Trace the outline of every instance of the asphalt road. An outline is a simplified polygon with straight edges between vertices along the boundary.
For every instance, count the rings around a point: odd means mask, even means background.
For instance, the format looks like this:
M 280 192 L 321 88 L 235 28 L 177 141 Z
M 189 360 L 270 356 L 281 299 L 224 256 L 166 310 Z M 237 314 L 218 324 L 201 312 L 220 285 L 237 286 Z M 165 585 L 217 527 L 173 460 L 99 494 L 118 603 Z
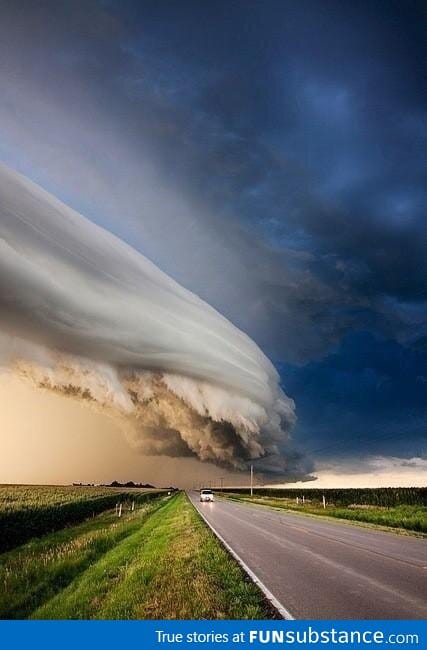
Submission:
M 238 503 L 221 499 L 211 503 L 200 503 L 198 493 L 188 493 L 195 506 L 295 619 L 427 619 L 427 540 L 302 515 L 278 512 L 264 507 Z

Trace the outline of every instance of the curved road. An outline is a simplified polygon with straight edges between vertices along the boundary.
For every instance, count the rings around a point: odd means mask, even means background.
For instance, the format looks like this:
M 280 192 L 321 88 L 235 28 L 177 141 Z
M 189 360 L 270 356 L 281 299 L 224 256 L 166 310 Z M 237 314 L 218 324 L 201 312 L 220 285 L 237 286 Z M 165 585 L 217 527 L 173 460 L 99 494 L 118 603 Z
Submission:
M 234 502 L 222 499 L 212 503 L 200 503 L 198 493 L 188 494 L 195 506 L 287 610 L 298 619 L 427 619 L 427 540 L 308 516 L 275 511 L 264 507 Z

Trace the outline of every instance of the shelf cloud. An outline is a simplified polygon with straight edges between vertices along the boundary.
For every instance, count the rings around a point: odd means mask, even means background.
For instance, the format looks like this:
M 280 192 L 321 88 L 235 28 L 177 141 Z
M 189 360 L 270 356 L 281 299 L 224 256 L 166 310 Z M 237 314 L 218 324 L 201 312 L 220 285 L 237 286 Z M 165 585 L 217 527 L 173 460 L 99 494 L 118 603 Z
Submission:
M 0 166 L 0 366 L 21 375 L 42 389 L 56 391 L 87 402 L 91 407 L 105 410 L 120 422 L 128 437 L 141 452 L 154 455 L 193 456 L 229 467 L 243 469 L 254 460 L 260 471 L 303 476 L 308 468 L 288 444 L 289 432 L 295 420 L 294 402 L 280 389 L 278 373 L 255 343 L 213 308 L 170 278 L 146 258 L 109 232 L 97 226 L 41 188 L 5 166 Z

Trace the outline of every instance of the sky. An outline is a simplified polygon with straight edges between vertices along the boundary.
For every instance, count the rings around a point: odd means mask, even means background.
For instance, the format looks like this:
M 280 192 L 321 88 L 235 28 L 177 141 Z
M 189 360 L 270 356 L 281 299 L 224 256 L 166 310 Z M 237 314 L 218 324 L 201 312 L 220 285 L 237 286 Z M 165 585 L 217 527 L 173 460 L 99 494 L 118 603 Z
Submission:
M 425 9 L 421 2 L 230 2 L 68 1 L 34 2 L 3 0 L 0 25 L 0 161 L 23 174 L 145 255 L 174 279 L 214 307 L 258 344 L 279 371 L 283 389 L 295 402 L 297 418 L 291 444 L 310 460 L 315 475 L 380 474 L 385 468 L 405 474 L 405 481 L 418 480 L 427 459 L 426 192 Z

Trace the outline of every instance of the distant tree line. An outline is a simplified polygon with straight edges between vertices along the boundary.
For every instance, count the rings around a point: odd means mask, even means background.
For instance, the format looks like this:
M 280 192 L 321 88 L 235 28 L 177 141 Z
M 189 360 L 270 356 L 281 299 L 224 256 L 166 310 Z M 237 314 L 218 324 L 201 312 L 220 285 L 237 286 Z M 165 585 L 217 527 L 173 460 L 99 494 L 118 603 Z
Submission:
M 127 488 L 132 488 L 155 489 L 164 489 L 172 491 L 176 491 L 178 488 L 172 486 L 160 488 L 148 483 L 136 483 L 132 481 L 129 481 L 125 483 L 121 483 L 115 480 L 109 484 L 81 483 L 74 482 L 72 486 L 83 487 L 92 487 L 96 486 L 101 487 Z
M 138 488 L 153 489 L 157 489 L 152 485 L 148 483 L 142 484 L 144 483 L 136 483 L 132 481 L 129 481 L 125 483 L 121 483 L 117 481 L 114 481 L 109 484 L 105 486 L 108 487 L 113 487 L 124 488 L 122 487 L 131 488 Z

